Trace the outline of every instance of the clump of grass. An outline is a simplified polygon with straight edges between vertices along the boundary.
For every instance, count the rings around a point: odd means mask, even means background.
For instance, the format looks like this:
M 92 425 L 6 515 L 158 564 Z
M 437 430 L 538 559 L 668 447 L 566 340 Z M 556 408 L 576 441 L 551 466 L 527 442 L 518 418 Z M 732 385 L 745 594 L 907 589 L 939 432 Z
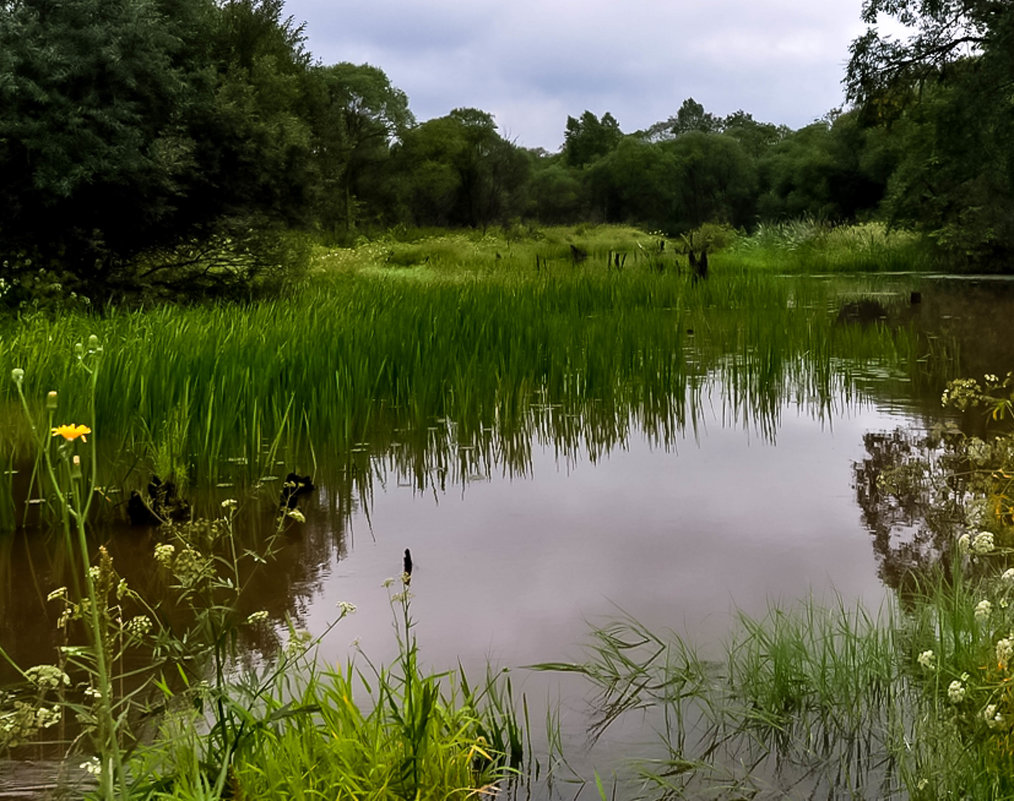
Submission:
M 591 733 L 595 736 L 635 710 L 655 723 L 661 757 L 640 762 L 636 773 L 648 797 L 699 796 L 724 793 L 931 799 L 953 797 L 982 800 L 1012 797 L 1014 786 L 1014 568 L 1007 567 L 1014 552 L 1011 432 L 987 442 L 977 437 L 954 437 L 951 446 L 965 453 L 952 459 L 949 480 L 963 486 L 967 529 L 939 551 L 937 564 L 902 581 L 902 597 L 873 616 L 860 605 L 821 605 L 812 600 L 793 606 L 773 606 L 759 619 L 741 614 L 722 661 L 703 662 L 688 643 L 675 634 L 659 636 L 628 617 L 595 629 L 583 664 L 543 664 L 542 668 L 583 673 L 595 689 Z M 963 378 L 950 383 L 942 398 L 946 406 L 986 409 L 992 419 L 1007 419 L 1014 407 L 1014 375 L 989 375 L 978 381 Z M 931 483 L 930 472 L 911 471 L 905 481 Z
M 86 532 L 89 505 L 95 499 L 96 436 L 88 424 L 57 424 L 58 393 L 47 395 L 45 427 L 32 418 L 24 392 L 25 370 L 17 369 L 12 376 L 40 450 L 40 490 L 51 504 L 75 563 L 69 585 L 52 590 L 47 599 L 59 607 L 57 663 L 23 669 L 0 647 L 0 654 L 24 683 L 17 692 L 0 691 L 0 748 L 14 747 L 74 714 L 82 733 L 68 747 L 81 771 L 96 777 L 95 796 L 105 799 L 152 798 L 202 799 L 303 796 L 333 792 L 354 798 L 418 798 L 433 792 L 443 799 L 491 793 L 518 775 L 528 744 L 510 687 L 495 676 L 476 686 L 451 674 L 427 674 L 421 669 L 410 609 L 411 562 L 407 559 L 400 592 L 391 596 L 400 655 L 394 666 L 318 670 L 311 655 L 313 646 L 355 608 L 340 602 L 338 615 L 318 637 L 291 630 L 290 645 L 264 668 L 241 669 L 240 635 L 251 630 L 269 629 L 270 612 L 264 608 L 244 616 L 239 610 L 256 574 L 274 555 L 275 536 L 252 551 L 241 547 L 235 532 L 237 500 L 224 500 L 220 518 L 162 526 L 151 564 L 165 583 L 169 600 L 154 604 L 118 574 L 105 546 L 93 559 Z M 95 337 L 79 354 L 78 368 L 86 373 L 93 399 L 103 350 Z M 293 508 L 279 512 L 276 534 L 300 514 Z M 369 701 L 364 709 L 355 700 L 364 690 Z M 260 631 L 266 641 L 274 640 L 274 631 Z M 81 459 L 87 443 L 90 459 Z M 158 735 L 149 733 L 159 720 Z
M 845 225 L 834 225 L 825 221 L 809 218 L 778 223 L 761 223 L 750 236 L 740 239 L 730 251 L 730 258 L 752 269 L 772 269 L 783 272 L 831 273 L 839 272 L 892 272 L 930 269 L 933 265 L 928 243 L 915 232 L 890 228 L 878 221 Z
M 673 793 L 695 797 L 734 787 L 741 793 L 755 793 L 764 788 L 778 792 L 825 792 L 846 780 L 854 793 L 880 786 L 890 774 L 890 740 L 902 720 L 907 684 L 897 661 L 893 630 L 857 607 L 825 609 L 811 600 L 793 609 L 774 608 L 761 620 L 741 615 L 738 633 L 729 644 L 725 662 L 703 660 L 692 645 L 673 633 L 661 637 L 628 616 L 593 631 L 587 662 L 576 664 L 546 663 L 539 668 L 576 671 L 587 676 L 596 690 L 591 733 L 596 736 L 634 710 L 649 717 L 658 733 L 661 756 L 637 761 L 636 773 L 644 787 L 661 798 Z
M 489 677 L 484 685 L 472 686 L 463 675 L 426 673 L 420 668 L 410 609 L 409 583 L 406 575 L 401 591 L 391 596 L 400 654 L 392 667 L 377 667 L 367 659 L 362 667 L 349 662 L 341 669 L 325 669 L 318 666 L 300 634 L 294 633 L 293 657 L 282 657 L 282 667 L 268 668 L 269 679 L 233 684 L 228 690 L 228 704 L 246 731 L 231 757 L 228 780 L 219 792 L 238 798 L 316 798 L 324 796 L 357 799 L 471 798 L 496 795 L 518 778 L 527 743 L 508 687 L 497 677 Z M 206 749 L 200 713 L 180 709 L 163 725 L 163 736 L 144 753 L 145 772 L 161 790 L 158 797 L 182 799 L 205 798 L 204 766 L 226 755 Z

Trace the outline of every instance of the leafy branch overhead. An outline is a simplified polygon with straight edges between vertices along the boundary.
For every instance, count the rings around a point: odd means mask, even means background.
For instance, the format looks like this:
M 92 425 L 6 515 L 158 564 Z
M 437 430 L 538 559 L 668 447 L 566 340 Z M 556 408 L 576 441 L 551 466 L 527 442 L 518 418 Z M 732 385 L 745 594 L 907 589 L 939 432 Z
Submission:
M 871 27 L 851 44 L 851 55 L 845 82 L 849 101 L 865 104 L 900 86 L 910 87 L 923 81 L 942 77 L 948 65 L 964 59 L 984 57 L 989 60 L 1010 52 L 1014 24 L 1009 3 L 994 0 L 865 0 L 861 19 L 868 25 L 875 26 L 883 16 L 893 17 L 911 32 L 905 39 L 881 35 L 876 27 Z M 1003 85 L 1010 86 L 1011 75 Z

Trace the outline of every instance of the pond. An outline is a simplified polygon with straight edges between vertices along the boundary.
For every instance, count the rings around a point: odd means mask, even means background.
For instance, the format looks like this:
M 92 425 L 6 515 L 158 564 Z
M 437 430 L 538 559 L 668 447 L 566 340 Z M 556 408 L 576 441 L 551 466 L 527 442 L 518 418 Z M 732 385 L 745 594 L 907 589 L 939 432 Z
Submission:
M 490 667 L 510 669 L 516 689 L 528 695 L 538 752 L 545 709 L 557 709 L 572 780 L 623 771 L 624 756 L 643 756 L 652 724 L 645 718 L 629 718 L 588 748 L 588 691 L 577 677 L 527 670 L 535 662 L 580 660 L 591 625 L 628 614 L 654 631 L 672 630 L 698 645 L 703 655 L 718 658 L 739 611 L 761 616 L 772 605 L 808 599 L 877 609 L 894 590 L 891 536 L 903 537 L 913 521 L 897 521 L 897 531 L 878 529 L 863 488 L 876 434 L 924 431 L 944 418 L 938 402 L 944 378 L 1005 371 L 1014 364 L 1014 345 L 1006 327 L 1014 315 L 1014 284 L 1000 279 L 892 276 L 861 280 L 865 297 L 902 299 L 903 325 L 918 333 L 923 364 L 886 367 L 842 361 L 833 396 L 820 400 L 790 389 L 773 401 L 736 394 L 733 373 L 710 373 L 694 384 L 691 419 L 667 428 L 634 413 L 613 410 L 607 435 L 596 434 L 594 413 L 533 407 L 533 420 L 511 454 L 456 441 L 453 421 L 433 421 L 433 432 L 445 451 L 423 457 L 400 452 L 397 439 L 381 453 L 363 444 L 370 479 L 351 503 L 317 474 L 317 492 L 300 503 L 307 521 L 292 534 L 250 603 L 280 622 L 288 613 L 300 627 L 319 633 L 335 615 L 338 601 L 351 601 L 358 609 L 325 638 L 317 659 L 340 664 L 362 652 L 375 662 L 390 662 L 397 651 L 386 579 L 400 574 L 404 549 L 412 550 L 412 608 L 423 664 L 438 670 L 462 668 L 479 677 Z M 49 612 L 41 601 L 63 567 L 51 544 L 31 534 L 9 540 L 1 608 L 3 642 L 26 664 L 47 661 Z M 142 574 L 158 534 L 113 528 L 108 533 L 121 572 Z M 532 797 L 595 797 L 595 787 L 564 783 L 529 787 Z M 840 319 L 843 326 L 885 326 L 884 320 Z

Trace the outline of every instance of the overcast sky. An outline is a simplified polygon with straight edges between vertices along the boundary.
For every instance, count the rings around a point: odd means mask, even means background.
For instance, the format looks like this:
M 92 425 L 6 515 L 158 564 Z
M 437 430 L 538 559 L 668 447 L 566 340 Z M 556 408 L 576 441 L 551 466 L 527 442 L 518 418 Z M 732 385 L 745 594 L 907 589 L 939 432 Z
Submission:
M 419 122 L 441 116 L 458 107 L 475 107 L 494 114 L 501 134 L 523 146 L 556 151 L 562 145 L 566 119 L 589 110 L 599 116 L 609 110 L 625 132 L 632 132 L 674 115 L 684 99 L 692 97 L 720 117 L 742 108 L 760 121 L 802 127 L 843 103 L 842 81 L 850 41 L 864 30 L 860 17 L 862 0 L 286 0 L 285 12 L 306 25 L 309 50 L 326 65 L 343 61 L 380 67 L 407 96 Z

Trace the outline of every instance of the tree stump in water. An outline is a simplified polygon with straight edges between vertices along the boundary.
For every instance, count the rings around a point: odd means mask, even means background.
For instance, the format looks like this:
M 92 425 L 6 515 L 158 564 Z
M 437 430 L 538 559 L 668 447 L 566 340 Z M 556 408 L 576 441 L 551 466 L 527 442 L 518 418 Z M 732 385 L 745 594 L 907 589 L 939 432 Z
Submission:
M 707 247 L 701 249 L 699 257 L 692 248 L 688 250 L 689 262 L 694 282 L 708 278 L 708 262 Z

